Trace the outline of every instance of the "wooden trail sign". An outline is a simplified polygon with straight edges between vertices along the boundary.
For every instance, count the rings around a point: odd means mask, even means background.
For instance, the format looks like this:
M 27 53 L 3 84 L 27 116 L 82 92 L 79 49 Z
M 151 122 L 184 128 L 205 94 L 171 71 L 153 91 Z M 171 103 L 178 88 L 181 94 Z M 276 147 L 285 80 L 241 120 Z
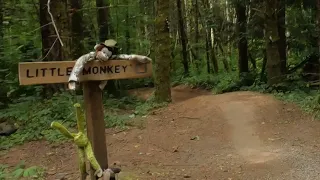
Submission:
M 127 79 L 148 77 L 152 76 L 152 64 L 150 63 L 142 64 L 136 61 L 124 60 L 111 60 L 103 62 L 97 61 L 91 61 L 85 64 L 84 68 L 79 77 L 79 81 L 83 83 L 83 90 L 85 110 L 87 129 L 87 133 L 93 148 L 94 154 L 98 162 L 102 169 L 108 169 L 108 158 L 105 134 L 104 111 L 102 96 L 102 91 L 99 87 L 100 81 L 115 79 Z M 19 79 L 20 85 L 46 84 L 59 83 L 67 83 L 71 72 L 75 64 L 75 61 L 52 61 L 50 62 L 27 62 L 19 63 Z M 94 175 L 94 171 L 91 166 L 90 176 L 92 180 L 97 180 Z
M 83 81 L 97 80 L 102 81 L 102 80 L 121 79 L 143 78 L 152 76 L 152 63 L 142 64 L 135 61 L 123 60 L 111 60 L 109 61 L 102 62 L 100 61 L 92 61 L 87 63 L 84 68 L 79 78 L 80 82 Z M 19 63 L 19 79 L 20 85 L 44 84 L 61 83 L 67 83 L 70 74 L 76 61 L 53 61 L 51 62 L 27 62 Z

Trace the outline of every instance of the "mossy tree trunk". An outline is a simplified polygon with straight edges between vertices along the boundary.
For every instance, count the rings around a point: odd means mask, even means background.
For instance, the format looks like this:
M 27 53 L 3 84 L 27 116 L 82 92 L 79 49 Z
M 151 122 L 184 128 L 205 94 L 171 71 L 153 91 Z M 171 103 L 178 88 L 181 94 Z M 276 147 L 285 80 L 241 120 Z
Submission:
M 267 82 L 269 85 L 273 85 L 281 82 L 282 78 L 281 64 L 281 60 L 278 47 L 278 42 L 280 39 L 278 29 L 278 22 L 277 13 L 279 5 L 279 1 L 277 0 L 266 0 L 265 3 L 265 37 L 266 49 L 267 61 L 266 65 L 267 73 Z
M 170 72 L 171 55 L 171 51 L 170 44 L 171 43 L 169 31 L 169 26 L 168 22 L 170 11 L 170 7 L 169 5 L 170 1 L 166 0 L 157 0 L 156 8 L 155 29 L 154 41 L 153 41 L 155 49 L 154 73 L 155 89 L 155 94 L 154 92 L 156 102 L 170 102 L 171 100 Z

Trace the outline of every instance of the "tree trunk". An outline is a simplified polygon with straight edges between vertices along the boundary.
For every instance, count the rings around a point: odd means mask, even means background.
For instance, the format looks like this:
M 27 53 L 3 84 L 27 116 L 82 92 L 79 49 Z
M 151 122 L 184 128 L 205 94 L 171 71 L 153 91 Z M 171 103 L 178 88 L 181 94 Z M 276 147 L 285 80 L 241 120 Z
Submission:
M 266 50 L 267 60 L 267 64 L 266 64 L 268 84 L 271 85 L 277 84 L 277 83 L 281 82 L 282 77 L 281 66 L 281 61 L 278 46 L 279 37 L 278 28 L 277 11 L 276 13 L 278 6 L 278 1 L 276 0 L 266 0 L 265 2 L 266 4 L 265 9 L 266 7 L 265 32 Z
M 320 0 L 317 0 L 317 8 L 316 15 L 317 29 L 318 27 L 317 32 L 318 32 L 317 36 L 318 38 L 317 40 L 318 50 L 318 54 L 320 54 Z M 318 64 L 318 73 L 320 74 L 320 69 Z M 320 55 L 318 61 L 319 63 L 320 65 Z M 319 77 L 320 80 L 320 75 Z
M 3 16 L 4 10 L 3 12 L 4 8 L 4 4 L 3 0 L 0 0 L 0 42 L 3 42 L 3 35 L 4 37 L 3 30 Z
M 109 5 L 109 1 L 107 2 L 104 0 L 96 0 L 96 7 L 98 8 L 97 21 L 99 29 L 99 38 L 100 42 L 103 42 L 109 38 L 109 26 L 110 22 L 109 21 L 110 17 L 109 13 L 109 8 L 107 8 L 105 7 Z M 115 96 L 119 96 L 120 93 L 119 92 L 117 89 L 116 85 L 115 80 L 108 80 L 106 87 L 105 87 L 109 95 L 110 94 L 111 94 Z M 102 7 L 104 8 L 101 8 Z
M 208 19 L 204 22 L 203 23 L 204 28 L 205 26 L 206 40 L 206 44 L 207 62 L 207 68 L 208 74 L 211 70 L 210 63 L 212 63 L 213 67 L 213 71 L 214 73 L 218 73 L 219 69 L 218 62 L 218 60 L 215 53 L 214 44 L 214 38 L 212 37 L 213 33 L 213 30 L 209 25 L 213 24 L 213 19 Z M 208 0 L 203 0 L 202 2 L 205 9 L 205 12 L 211 12 L 212 10 L 212 8 L 210 8 L 210 4 Z
M 81 43 L 83 39 L 83 30 L 82 11 L 78 11 L 82 8 L 82 0 L 71 0 L 71 6 L 72 12 L 70 13 L 71 17 L 71 32 L 72 30 L 71 51 L 72 57 L 74 60 L 78 58 L 84 54 L 84 53 L 88 53 L 84 50 L 84 47 L 82 43 Z
M 129 11 L 129 1 L 127 0 L 125 0 L 126 6 L 127 4 L 125 15 L 125 20 L 127 28 L 125 28 L 125 35 L 126 49 L 126 53 L 130 54 L 131 49 L 130 46 L 130 28 L 128 28 L 132 26 L 130 26 Z
M 65 2 L 61 0 L 54 0 L 56 1 L 51 1 L 50 6 L 50 10 L 53 16 L 54 22 L 58 30 L 59 34 L 64 46 L 62 46 L 57 38 L 57 34 L 55 30 L 53 25 L 42 27 L 41 29 L 43 49 L 43 55 L 49 53 L 45 60 L 52 61 L 60 61 L 71 60 L 70 53 L 70 41 L 69 37 L 71 36 L 71 31 L 70 33 L 71 28 L 69 22 L 68 12 L 67 11 L 69 8 Z M 47 4 L 47 0 L 40 0 L 40 25 L 42 26 L 46 25 L 50 22 L 52 22 L 51 18 L 48 13 Z M 53 48 L 49 51 L 49 50 L 53 45 Z
M 185 30 L 184 19 L 182 13 L 181 0 L 176 0 L 178 16 L 179 26 L 179 33 L 181 42 L 182 50 L 182 62 L 184 69 L 184 74 L 187 75 L 189 74 L 188 54 L 187 47 L 188 42 L 187 41 L 187 36 Z
M 214 38 L 212 37 L 213 33 L 212 34 L 213 29 L 211 28 L 209 28 L 209 36 L 210 40 L 209 42 L 209 46 L 211 53 L 211 60 L 213 65 L 214 73 L 218 73 L 219 72 L 219 68 L 218 59 L 217 60 L 214 44 Z
M 171 100 L 170 72 L 171 55 L 171 51 L 170 44 L 171 43 L 169 31 L 169 26 L 168 22 L 170 11 L 170 5 L 169 7 L 170 2 L 167 0 L 157 0 L 155 22 L 155 33 L 154 38 L 155 56 L 154 73 L 155 79 L 154 77 L 155 87 L 155 94 L 154 92 L 156 102 L 170 102 Z
M 209 40 L 210 42 L 208 30 L 206 30 L 206 55 L 207 61 L 206 59 L 207 67 L 207 72 L 209 73 L 211 72 L 210 61 L 210 51 Z
M 244 73 L 249 72 L 248 63 L 248 47 L 246 31 L 247 23 L 246 6 L 245 2 L 237 2 L 236 6 L 237 24 L 236 23 L 237 28 L 238 40 L 239 38 L 238 45 L 238 52 L 239 50 L 238 58 L 239 72 L 240 74 Z
M 53 25 L 46 25 L 50 22 L 52 22 L 51 18 L 48 12 L 47 4 L 47 0 L 39 0 L 40 6 L 40 21 L 42 41 L 42 51 L 43 61 L 61 61 L 72 60 L 70 48 L 70 41 L 69 37 L 71 36 L 70 29 L 71 31 L 67 9 L 69 9 L 65 1 L 59 0 L 51 1 L 50 6 L 50 12 L 52 13 L 54 22 L 58 30 L 59 34 L 64 46 L 62 47 L 57 37 L 57 33 L 56 33 Z M 60 91 L 58 90 L 64 86 L 58 84 L 46 85 L 43 93 L 44 97 L 50 97 L 54 93 Z
M 263 61 L 261 69 L 260 77 L 260 81 L 265 82 L 266 82 L 265 73 L 266 66 L 267 62 L 267 56 L 266 51 L 267 50 L 263 49 Z
M 285 0 L 280 0 L 279 3 L 278 18 L 278 26 L 279 38 L 278 45 L 279 53 L 281 61 L 281 70 L 282 74 L 285 74 L 287 70 L 287 47 L 285 31 L 286 31 L 285 22 L 285 13 L 286 7 Z
M 194 55 L 195 53 L 196 66 L 199 71 L 199 64 L 200 66 L 199 59 L 200 61 L 199 56 L 199 41 L 200 37 L 199 28 L 199 7 L 198 7 L 199 5 L 198 0 L 195 0 L 194 7 L 194 13 L 195 23 L 194 21 L 195 25 L 195 37 L 194 35 L 195 41 L 195 45 L 196 43 L 194 50 L 195 48 L 195 52 Z
M 219 44 L 219 48 L 221 52 L 221 53 L 223 56 L 222 62 L 223 62 L 224 67 L 227 73 L 228 72 L 230 71 L 230 68 L 227 58 L 226 58 L 224 50 L 221 44 Z
M 219 66 L 217 56 L 216 57 L 215 44 L 214 32 L 215 30 L 211 27 L 207 27 L 208 30 L 209 44 L 210 51 L 211 61 L 213 65 L 214 74 L 219 72 Z M 205 0 L 204 5 L 208 12 L 214 13 L 213 7 L 213 3 L 215 3 L 208 0 Z M 209 19 L 208 22 L 207 26 L 213 24 L 214 24 L 214 19 Z
M 106 8 L 106 6 L 110 5 L 105 0 L 96 0 L 96 6 L 98 9 L 97 19 L 99 30 L 99 39 L 101 42 L 105 41 L 108 37 L 109 33 L 109 29 L 108 25 L 109 19 L 109 8 Z M 103 7 L 105 8 L 101 8 L 102 7 Z

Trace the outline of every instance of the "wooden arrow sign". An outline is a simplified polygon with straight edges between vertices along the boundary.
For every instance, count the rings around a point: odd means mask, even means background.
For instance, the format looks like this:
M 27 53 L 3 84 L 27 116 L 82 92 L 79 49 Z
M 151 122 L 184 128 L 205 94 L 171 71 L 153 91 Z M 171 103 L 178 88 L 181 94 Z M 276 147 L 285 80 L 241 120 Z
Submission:
M 152 76 L 152 63 L 142 64 L 135 61 L 123 60 L 111 60 L 106 62 L 96 61 L 88 62 L 85 66 L 82 73 L 79 77 L 80 81 L 86 81 L 120 79 L 128 79 L 149 77 Z M 42 84 L 63 83 L 67 83 L 70 74 L 76 61 L 52 61 L 50 62 L 27 62 L 19 63 L 19 79 L 20 85 Z

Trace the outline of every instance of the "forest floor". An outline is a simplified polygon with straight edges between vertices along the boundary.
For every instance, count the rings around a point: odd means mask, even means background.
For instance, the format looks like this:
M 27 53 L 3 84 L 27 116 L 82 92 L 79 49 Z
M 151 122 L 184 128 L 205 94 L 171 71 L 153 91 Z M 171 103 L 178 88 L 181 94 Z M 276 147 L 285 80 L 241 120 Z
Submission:
M 152 180 L 184 179 L 201 180 L 250 180 L 265 179 L 276 180 L 280 179 L 291 180 L 313 180 L 320 179 L 320 153 L 319 149 L 320 143 L 320 123 L 314 120 L 312 116 L 302 112 L 298 106 L 280 101 L 269 95 L 252 92 L 237 92 L 215 95 L 203 90 L 191 89 L 184 86 L 179 86 L 172 89 L 173 102 L 167 107 L 156 110 L 143 119 L 144 128 L 132 127 L 128 130 L 119 132 L 115 129 L 106 129 L 109 163 L 114 163 L 121 167 L 123 180 L 127 179 Z M 47 179 L 54 179 L 64 177 L 68 179 L 78 179 L 77 154 L 74 146 L 67 142 L 60 145 L 53 145 L 43 141 L 36 141 L 13 148 L 0 158 L 1 163 L 15 165 L 21 160 L 25 160 L 27 165 L 46 166 Z M 145 88 L 133 93 L 145 98 L 152 93 L 152 89 Z

